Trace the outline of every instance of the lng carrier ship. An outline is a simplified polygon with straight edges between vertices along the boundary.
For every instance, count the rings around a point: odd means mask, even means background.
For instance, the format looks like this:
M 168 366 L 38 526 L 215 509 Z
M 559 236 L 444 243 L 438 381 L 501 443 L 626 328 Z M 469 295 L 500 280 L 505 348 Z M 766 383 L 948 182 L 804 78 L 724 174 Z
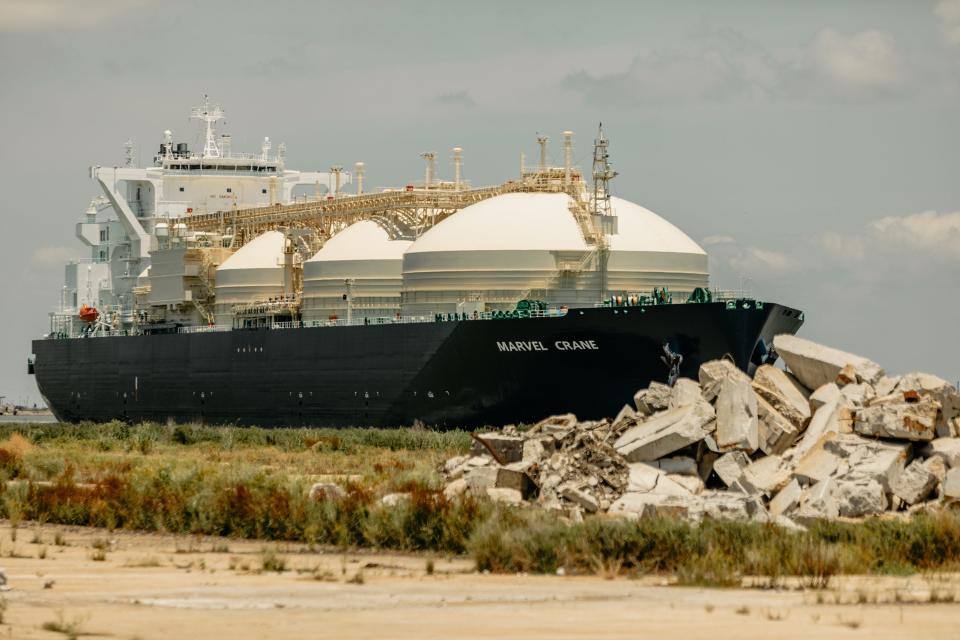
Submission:
M 287 170 L 282 143 L 274 154 L 268 137 L 257 154 L 233 153 L 230 136 L 215 132 L 224 110 L 206 100 L 191 115 L 202 123 L 200 152 L 165 131 L 152 167 L 136 167 L 129 141 L 124 166 L 90 168 L 100 191 L 77 226 L 77 236 L 91 251 L 90 259 L 68 264 L 59 310 L 51 314 L 49 333 L 33 342 L 29 366 L 49 407 L 61 421 L 143 420 L 221 424 L 347 426 L 351 425 L 468 427 L 535 421 L 549 414 L 572 412 L 585 419 L 613 415 L 641 386 L 696 374 L 701 362 L 726 356 L 746 371 L 777 358 L 770 346 L 776 333 L 794 333 L 804 321 L 800 310 L 710 289 L 706 253 L 682 231 L 648 209 L 612 195 L 608 143 L 601 130 L 594 142 L 592 170 L 587 177 L 573 163 L 573 133 L 564 131 L 563 167 L 547 164 L 547 138 L 539 137 L 540 161 L 504 184 L 476 189 L 462 178 L 462 149 L 452 148 L 453 180 L 438 179 L 435 151 L 421 154 L 426 163 L 424 181 L 365 193 L 363 162 L 350 174 L 337 165 L 322 173 Z

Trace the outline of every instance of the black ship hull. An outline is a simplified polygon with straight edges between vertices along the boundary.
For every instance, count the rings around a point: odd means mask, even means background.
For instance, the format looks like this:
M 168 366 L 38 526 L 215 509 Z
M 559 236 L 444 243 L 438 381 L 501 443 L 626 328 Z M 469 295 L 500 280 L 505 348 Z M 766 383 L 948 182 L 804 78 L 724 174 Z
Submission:
M 802 322 L 801 312 L 776 304 L 742 301 L 618 308 L 571 309 L 564 317 L 479 320 L 353 326 L 37 340 L 33 343 L 37 386 L 58 419 L 69 422 L 121 420 L 276 426 L 398 426 L 416 423 L 448 428 L 532 422 L 551 414 L 571 412 L 586 420 L 615 415 L 637 390 L 655 380 L 666 381 L 670 372 L 663 359 L 665 344 L 683 357 L 679 375 L 696 378 L 700 363 L 727 356 L 748 372 L 767 358 L 773 335 L 796 332 Z

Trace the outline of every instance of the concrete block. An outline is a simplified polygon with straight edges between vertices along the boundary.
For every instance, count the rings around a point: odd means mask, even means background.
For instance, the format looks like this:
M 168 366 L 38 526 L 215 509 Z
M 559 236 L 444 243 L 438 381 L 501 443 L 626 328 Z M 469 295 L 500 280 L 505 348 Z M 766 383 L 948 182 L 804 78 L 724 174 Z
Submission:
M 836 519 L 839 515 L 839 509 L 834 493 L 836 486 L 836 481 L 831 478 L 826 478 L 805 490 L 801 495 L 800 506 L 794 516 L 795 520 L 808 523 L 813 520 L 820 519 Z
M 657 382 L 651 382 L 647 389 L 643 389 L 637 392 L 634 396 L 634 402 L 638 413 L 645 415 L 650 415 L 668 408 L 672 390 L 670 386 Z
M 696 460 L 687 456 L 675 456 L 661 459 L 647 464 L 653 464 L 664 473 L 694 476 L 698 476 L 698 468 Z
M 839 388 L 835 382 L 830 382 L 819 387 L 810 395 L 809 400 L 811 413 L 815 413 L 817 409 L 826 404 L 839 400 L 841 396 Z
M 665 479 L 670 481 L 683 488 L 689 493 L 694 495 L 702 493 L 705 487 L 704 483 L 697 475 L 666 474 Z
M 702 364 L 698 374 L 702 395 L 709 402 L 713 402 L 719 393 L 721 383 L 728 378 L 750 382 L 750 377 L 728 360 L 721 359 L 707 362 Z
M 866 358 L 828 347 L 788 334 L 782 334 L 774 337 L 774 348 L 797 379 L 808 389 L 817 389 L 823 385 L 835 381 L 841 369 L 848 364 L 852 364 L 859 380 L 874 384 L 884 375 L 882 368 Z
M 486 454 L 490 455 L 501 464 L 508 464 L 523 460 L 524 437 L 506 435 L 495 432 L 490 433 L 475 434 L 471 452 L 474 456 L 480 456 Z
M 589 513 L 596 513 L 599 509 L 599 502 L 593 494 L 586 490 L 569 486 L 563 488 L 560 493 L 564 498 L 577 504 Z
M 675 408 L 682 407 L 698 403 L 704 401 L 699 384 L 694 380 L 687 378 L 680 378 L 674 383 L 668 403 L 668 408 Z
M 756 394 L 748 381 L 729 376 L 722 381 L 716 403 L 716 430 L 714 436 L 717 444 L 721 451 L 739 450 L 753 453 L 759 445 L 758 407 Z
M 909 505 L 915 504 L 927 498 L 937 485 L 938 481 L 937 477 L 924 465 L 924 461 L 917 459 L 910 464 L 900 473 L 891 480 L 890 485 L 893 494 Z
M 863 438 L 855 434 L 847 434 L 838 436 L 824 443 L 825 449 L 846 460 L 849 470 L 840 478 L 870 478 L 879 483 L 887 493 L 891 492 L 891 483 L 903 471 L 911 449 L 910 443 L 875 440 Z
M 476 496 L 487 495 L 487 489 L 495 488 L 499 472 L 499 466 L 489 466 L 487 467 L 477 467 L 468 471 L 464 477 L 467 484 L 467 488 L 470 493 Z
M 883 486 L 871 478 L 852 479 L 838 480 L 834 496 L 837 502 L 839 514 L 845 517 L 862 517 L 868 515 L 878 514 L 884 512 L 888 506 L 887 496 Z
M 901 380 L 901 376 L 883 376 L 880 380 L 875 383 L 874 388 L 876 396 L 882 397 L 893 393 Z
M 445 486 L 443 491 L 444 495 L 447 499 L 452 499 L 460 496 L 467 492 L 468 488 L 467 481 L 463 478 L 458 478 L 449 483 Z
M 809 421 L 811 416 L 809 401 L 809 392 L 790 375 L 782 370 L 771 365 L 761 365 L 754 374 L 753 386 L 757 393 L 765 399 L 775 409 L 800 430 L 804 429 Z
M 941 411 L 936 424 L 937 436 L 942 437 L 949 437 L 958 435 L 952 422 L 960 415 L 960 393 L 952 384 L 937 376 L 930 374 L 916 372 L 903 375 L 895 390 L 905 395 L 914 394 L 920 397 L 929 397 L 940 403 Z
M 757 398 L 758 414 L 758 428 L 759 448 L 767 455 L 784 453 L 800 436 L 801 430 L 777 411 L 767 400 L 758 394 Z
M 486 495 L 495 502 L 503 503 L 513 505 L 520 505 L 523 501 L 522 493 L 514 489 L 490 487 L 486 489 Z
M 917 441 L 931 441 L 937 436 L 936 424 L 940 407 L 937 401 L 929 397 L 922 397 L 916 402 L 881 403 L 868 406 L 857 411 L 853 430 L 861 435 Z
M 716 459 L 713 465 L 713 470 L 724 484 L 729 487 L 742 475 L 743 471 L 751 462 L 748 456 L 744 453 L 740 451 L 733 451 L 722 455 Z
M 789 483 L 791 479 L 791 469 L 783 464 L 781 457 L 776 455 L 771 455 L 754 461 L 745 468 L 741 477 L 738 482 L 745 480 L 753 487 L 760 491 L 770 494 L 777 492 Z
M 819 482 L 837 473 L 840 465 L 840 458 L 819 446 L 811 451 L 799 461 L 794 470 L 794 478 L 804 485 L 811 485 Z
M 657 460 L 685 447 L 698 442 L 709 435 L 708 425 L 712 425 L 715 418 L 713 407 L 704 401 L 694 404 L 665 411 L 650 417 L 643 423 L 626 431 L 616 442 L 614 447 L 627 461 L 633 462 Z
M 847 384 L 840 389 L 841 396 L 847 405 L 858 408 L 864 406 L 876 397 L 874 389 L 867 383 L 857 383 L 853 384 Z
M 770 501 L 768 508 L 769 513 L 775 518 L 779 516 L 790 512 L 799 502 L 802 490 L 796 479 L 793 479 L 776 494 Z
M 556 442 L 552 436 L 536 436 L 524 440 L 522 451 L 522 461 L 527 462 L 539 462 L 553 455 L 556 450 Z
M 960 499 L 960 468 L 951 468 L 947 473 L 942 485 L 941 493 L 944 497 L 952 499 Z
M 960 468 L 960 438 L 956 437 L 945 437 L 941 438 L 937 438 L 923 445 L 920 450 L 920 455 L 926 458 L 935 457 L 939 457 L 951 468 Z
M 722 491 L 711 491 L 703 493 L 702 500 L 702 507 L 703 517 L 723 521 L 746 521 L 752 518 L 747 506 L 748 498 L 742 494 Z
M 538 489 L 531 476 L 531 471 L 536 470 L 536 465 L 528 462 L 523 461 L 499 467 L 497 473 L 495 484 L 496 488 L 509 488 L 519 491 L 524 499 L 536 494 Z
M 677 482 L 655 466 L 655 463 L 643 463 L 628 464 L 629 471 L 627 492 L 642 493 L 652 493 L 662 495 L 689 496 L 691 492 L 683 485 Z

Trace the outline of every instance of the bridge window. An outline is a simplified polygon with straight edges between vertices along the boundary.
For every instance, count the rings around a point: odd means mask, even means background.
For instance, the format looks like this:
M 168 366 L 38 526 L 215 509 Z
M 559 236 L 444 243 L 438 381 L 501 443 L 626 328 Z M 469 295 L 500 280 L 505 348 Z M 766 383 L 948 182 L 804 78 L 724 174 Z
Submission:
M 266 188 L 262 188 L 264 189 L 261 189 L 261 193 L 264 194 L 268 193 Z
M 228 188 L 230 187 L 226 188 L 226 193 L 232 193 L 232 188 Z
M 185 190 L 185 188 L 181 186 L 180 188 L 179 186 L 179 192 L 184 192 Z

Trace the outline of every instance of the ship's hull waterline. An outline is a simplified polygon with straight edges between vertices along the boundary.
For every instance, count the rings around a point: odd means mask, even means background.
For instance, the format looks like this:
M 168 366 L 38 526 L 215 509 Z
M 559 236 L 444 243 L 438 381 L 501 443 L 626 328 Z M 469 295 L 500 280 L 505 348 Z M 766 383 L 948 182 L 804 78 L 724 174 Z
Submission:
M 637 390 L 655 380 L 664 382 L 670 373 L 662 358 L 664 342 L 683 357 L 679 375 L 696 378 L 701 362 L 730 356 L 742 370 L 752 370 L 778 333 L 795 333 L 803 321 L 801 312 L 776 304 L 742 300 L 735 303 L 678 304 L 641 307 L 573 309 L 563 317 L 482 320 L 112 337 L 36 340 L 33 344 L 37 385 L 57 417 L 67 422 L 112 420 L 274 426 L 402 426 L 417 423 L 446 428 L 533 422 L 551 414 L 571 412 L 586 420 L 615 415 Z

